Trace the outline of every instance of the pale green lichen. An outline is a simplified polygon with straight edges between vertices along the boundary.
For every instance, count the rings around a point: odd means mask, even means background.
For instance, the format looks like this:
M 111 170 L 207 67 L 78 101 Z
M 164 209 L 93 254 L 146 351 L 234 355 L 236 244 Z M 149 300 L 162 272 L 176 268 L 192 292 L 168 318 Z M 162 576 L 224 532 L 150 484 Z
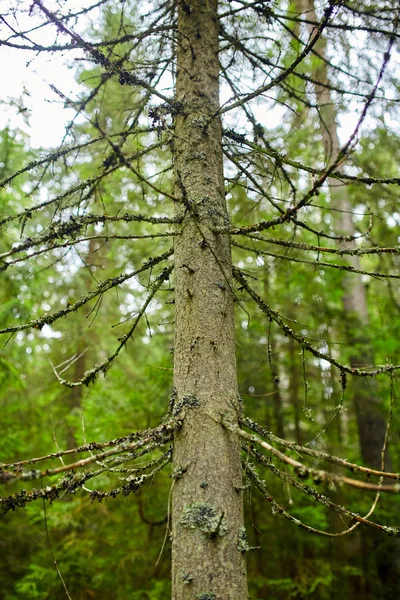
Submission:
M 216 509 L 212 504 L 204 502 L 195 502 L 185 507 L 183 515 L 180 520 L 180 523 L 184 526 L 191 529 L 199 529 L 206 534 L 212 536 L 217 536 L 221 537 L 227 534 L 229 529 L 227 520 L 224 516 L 223 512 L 219 514 Z
M 400 537 L 400 528 L 398 527 L 382 526 L 383 530 L 388 534 L 391 536 L 398 537 Z
M 193 575 L 189 573 L 185 573 L 182 577 L 183 583 L 186 585 L 190 584 L 193 580 L 194 579 Z
M 203 116 L 200 116 L 192 118 L 191 123 L 194 127 L 197 127 L 202 129 L 206 127 L 207 127 L 208 123 L 209 123 L 209 119 L 206 118 L 208 117 Z
M 197 160 L 204 161 L 206 158 L 206 153 L 203 151 L 199 151 L 201 152 L 195 152 L 191 154 L 190 158 L 193 160 Z
M 172 472 L 171 478 L 177 481 L 178 480 L 182 477 L 187 470 L 187 466 L 184 466 L 174 469 L 173 474 Z
M 184 407 L 191 408 L 195 408 L 199 406 L 201 402 L 194 394 L 185 394 L 174 406 L 172 410 L 172 415 L 177 416 L 181 412 Z
M 243 553 L 247 551 L 249 547 L 247 537 L 247 535 L 244 527 L 239 528 L 238 539 L 238 550 Z
M 174 407 L 178 396 L 176 388 L 174 387 L 172 390 L 169 402 L 169 412 L 170 414 L 174 412 Z
M 248 541 L 246 532 L 244 527 L 239 528 L 238 537 L 238 545 L 237 545 L 239 552 L 243 553 L 259 549 L 261 547 L 253 547 L 248 544 Z

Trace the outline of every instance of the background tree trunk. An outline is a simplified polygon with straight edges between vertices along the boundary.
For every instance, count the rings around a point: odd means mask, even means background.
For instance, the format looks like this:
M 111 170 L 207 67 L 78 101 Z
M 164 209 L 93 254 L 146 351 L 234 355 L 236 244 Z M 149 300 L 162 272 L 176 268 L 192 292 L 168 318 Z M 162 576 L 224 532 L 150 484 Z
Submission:
M 358 369 L 375 363 L 368 332 L 369 325 L 366 292 L 360 274 L 347 274 L 343 279 L 343 305 L 347 340 L 351 348 L 350 365 Z M 357 383 L 353 397 L 359 432 L 361 454 L 364 462 L 371 467 L 379 468 L 381 463 L 381 451 L 386 428 L 385 420 L 379 408 L 376 386 L 373 381 L 362 377 Z M 328 162 L 336 159 L 340 150 L 337 128 L 336 106 L 331 96 L 326 61 L 326 41 L 322 36 L 316 44 L 315 50 L 321 58 L 313 74 L 314 80 L 320 82 L 314 86 L 320 116 L 321 130 L 326 158 Z M 328 183 L 332 204 L 340 213 L 336 221 L 336 227 L 338 235 L 349 237 L 356 235 L 352 214 L 352 207 L 346 186 L 341 185 L 336 179 L 329 178 Z M 301 12 L 306 13 L 309 20 L 316 21 L 316 17 L 313 0 L 300 0 Z M 348 263 L 356 269 L 360 269 L 360 261 L 358 256 L 348 256 Z M 342 243 L 346 247 L 356 247 L 355 241 Z M 390 460 L 385 467 L 390 470 Z M 312 33 L 312 26 L 308 26 Z
M 220 120 L 214 116 L 219 108 L 219 75 L 217 1 L 196 1 L 178 3 L 178 40 L 176 100 L 183 103 L 183 108 L 175 119 L 174 156 L 175 194 L 181 200 L 176 211 L 184 219 L 175 243 L 175 263 L 176 319 L 174 361 L 174 399 L 173 412 L 184 419 L 183 426 L 176 436 L 174 450 L 174 480 L 172 510 L 172 597 L 176 600 L 200 598 L 241 600 L 247 598 L 246 572 L 244 555 L 245 535 L 243 527 L 242 482 L 240 447 L 237 436 L 224 427 L 222 422 L 237 425 L 240 409 L 237 386 L 230 246 L 228 235 L 213 233 L 213 227 L 226 225 L 228 220 L 225 203 Z
M 381 410 L 382 403 L 379 397 L 379 391 L 375 380 L 363 377 L 358 379 L 352 390 L 352 398 L 358 426 L 360 449 L 363 462 L 367 465 L 379 469 L 382 462 L 382 450 L 386 429 L 386 422 Z M 350 365 L 355 368 L 362 368 L 374 364 L 374 355 L 368 330 L 369 324 L 367 296 L 360 274 L 346 274 L 343 279 L 343 312 L 347 341 L 351 353 L 349 359 Z M 374 598 L 378 595 L 386 598 L 398 596 L 400 572 L 400 540 L 381 540 L 374 532 L 362 530 L 362 537 L 365 573 L 369 574 L 366 592 Z M 314 87 L 320 118 L 322 139 L 328 164 L 336 159 L 340 150 L 336 105 L 331 96 L 326 59 L 326 41 L 322 35 L 314 47 L 320 58 L 312 76 L 316 82 Z M 357 232 L 353 220 L 353 209 L 346 186 L 334 179 L 328 177 L 328 183 L 332 206 L 338 210 L 338 217 L 335 224 L 338 236 L 354 237 Z M 314 4 L 314 0 L 300 0 L 299 5 L 300 11 L 306 14 L 309 21 L 317 21 Z M 348 256 L 348 263 L 356 269 L 361 269 L 359 256 Z M 391 472 L 392 468 L 389 452 L 385 454 L 385 469 Z M 344 247 L 356 247 L 356 241 L 345 242 L 339 244 Z M 381 589 L 373 573 L 374 569 L 384 587 Z M 314 26 L 307 24 L 311 34 Z

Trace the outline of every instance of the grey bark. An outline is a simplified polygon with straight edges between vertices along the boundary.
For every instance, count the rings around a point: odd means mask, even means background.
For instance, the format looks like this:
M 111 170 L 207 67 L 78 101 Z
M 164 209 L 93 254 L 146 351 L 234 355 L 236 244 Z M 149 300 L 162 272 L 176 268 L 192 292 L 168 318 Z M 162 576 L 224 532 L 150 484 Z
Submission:
M 356 368 L 370 365 L 375 363 L 368 330 L 369 322 L 366 292 L 360 274 L 347 274 L 343 279 L 343 303 L 347 340 L 351 348 L 350 365 Z M 376 383 L 363 378 L 357 381 L 353 394 L 353 399 L 356 415 L 360 441 L 360 448 L 363 461 L 371 467 L 381 468 L 381 451 L 386 429 L 386 423 L 381 411 Z M 320 113 L 322 138 L 328 163 L 336 159 L 340 150 L 338 135 L 336 108 L 329 88 L 323 85 L 329 83 L 326 63 L 322 59 L 314 70 L 314 77 L 321 85 L 315 84 L 314 88 Z M 352 208 L 347 189 L 336 180 L 329 178 L 328 185 L 333 206 L 340 211 L 336 221 L 337 233 L 342 236 L 354 236 L 356 232 L 352 215 Z M 309 21 L 316 21 L 313 0 L 300 0 L 301 12 L 306 13 Z M 322 36 L 315 45 L 316 52 L 322 57 L 326 57 L 326 41 Z M 348 260 L 350 265 L 356 269 L 360 269 L 360 260 L 358 256 L 350 256 Z M 357 243 L 353 241 L 340 244 L 345 247 L 355 247 Z M 390 460 L 387 455 L 386 469 L 391 469 Z M 311 34 L 313 27 L 308 25 Z
M 248 598 L 244 552 L 246 547 L 243 523 L 242 477 L 239 439 L 224 424 L 237 425 L 241 408 L 237 387 L 230 243 L 227 234 L 213 234 L 214 227 L 227 225 L 228 219 L 225 202 L 220 121 L 215 115 L 219 107 L 219 80 L 217 0 L 187 0 L 178 3 L 178 20 L 176 100 L 184 105 L 175 119 L 174 138 L 174 163 L 175 193 L 179 200 L 176 213 L 184 219 L 175 243 L 175 307 L 174 384 L 173 413 L 183 418 L 183 424 L 175 439 L 173 464 L 172 523 L 172 599 L 177 600 L 201 599 L 230 600 L 244 600 Z
M 364 531 L 362 535 L 362 543 L 364 571 L 370 575 L 366 579 L 365 597 L 393 597 L 398 595 L 400 571 L 400 545 L 398 540 L 388 540 L 384 541 L 373 533 Z M 356 414 L 362 459 L 370 467 L 381 468 L 381 454 L 386 428 L 386 423 L 380 408 L 381 401 L 375 381 L 360 377 L 354 387 L 352 398 Z M 353 368 L 374 364 L 374 357 L 369 332 L 368 306 L 366 292 L 360 274 L 347 274 L 343 280 L 343 304 L 347 341 L 351 348 L 350 363 Z M 314 88 L 321 119 L 321 131 L 328 164 L 337 157 L 340 149 L 336 109 L 328 87 L 324 87 L 329 81 L 326 62 L 320 60 L 313 77 L 322 85 L 315 84 Z M 336 224 L 339 236 L 354 236 L 356 232 L 352 216 L 352 206 L 346 187 L 338 185 L 337 181 L 329 178 L 328 183 L 332 205 L 340 211 Z M 314 0 L 300 0 L 299 5 L 302 13 L 306 13 L 309 20 L 316 21 Z M 326 41 L 322 36 L 314 48 L 322 58 L 326 57 Z M 360 269 L 360 260 L 358 256 L 350 256 L 348 261 L 355 269 Z M 390 456 L 387 451 L 385 459 L 385 469 L 392 470 Z M 342 244 L 347 247 L 356 247 L 355 241 Z M 378 577 L 374 577 L 373 573 L 375 569 Z

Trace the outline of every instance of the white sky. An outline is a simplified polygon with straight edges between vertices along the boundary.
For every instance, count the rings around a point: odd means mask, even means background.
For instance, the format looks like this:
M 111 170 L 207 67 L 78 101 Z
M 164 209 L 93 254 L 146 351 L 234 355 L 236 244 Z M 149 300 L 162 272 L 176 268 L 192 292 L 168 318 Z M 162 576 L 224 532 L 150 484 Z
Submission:
M 72 91 L 77 91 L 78 87 L 74 79 L 73 71 L 65 66 L 63 59 L 59 56 L 50 56 L 43 53 L 33 59 L 32 52 L 11 49 L 0 47 L 0 79 L 2 85 L 0 101 L 6 102 L 9 97 L 17 100 L 22 97 L 23 105 L 28 108 L 28 129 L 22 114 L 14 107 L 9 108 L 3 103 L 0 108 L 0 129 L 8 125 L 23 129 L 29 133 L 31 145 L 35 147 L 57 146 L 63 138 L 65 123 L 74 116 L 75 112 L 72 108 L 64 108 L 62 100 L 51 90 L 49 83 L 53 84 L 67 95 Z M 341 117 L 341 132 L 343 137 L 351 135 L 357 121 L 357 115 L 349 114 Z M 260 114 L 260 121 L 264 120 L 264 115 Z M 29 96 L 23 94 L 24 90 L 28 92 Z
M 73 108 L 65 109 L 62 101 L 48 84 L 53 84 L 67 96 L 78 88 L 74 78 L 74 72 L 66 66 L 66 59 L 71 60 L 71 52 L 59 53 L 43 52 L 39 53 L 0 46 L 0 81 L 2 82 L 0 96 L 0 128 L 9 125 L 28 131 L 32 147 L 55 146 L 61 141 L 64 134 L 64 124 L 75 115 Z M 4 15 L 7 22 L 17 30 L 27 30 L 43 22 L 42 17 L 28 14 L 31 3 L 25 0 L 0 0 L 0 15 Z M 57 35 L 55 27 L 52 25 L 41 28 L 29 35 L 30 39 L 45 46 L 57 43 L 67 43 L 71 41 L 65 36 Z M 23 116 L 16 108 L 7 108 L 7 101 L 10 97 L 18 101 L 21 97 L 24 106 L 28 109 L 27 114 L 30 127 L 27 129 Z M 13 34 L 4 22 L 0 22 L 0 35 L 3 40 Z M 84 2 L 76 0 L 67 0 L 70 11 L 82 9 Z M 15 38 L 10 41 L 20 44 L 28 42 Z M 46 0 L 46 6 L 51 9 L 54 1 Z M 17 16 L 13 17 L 13 11 Z
M 67 94 L 76 87 L 72 72 L 55 59 L 49 62 L 49 58 L 43 55 L 36 58 L 31 66 L 26 67 L 27 53 L 20 51 L 0 48 L 0 79 L 3 83 L 0 100 L 5 101 L 10 97 L 18 100 L 23 94 L 24 88 L 30 96 L 25 95 L 22 97 L 23 105 L 28 108 L 28 120 L 30 127 L 27 129 L 23 116 L 15 107 L 8 108 L 3 104 L 0 111 L 0 129 L 8 125 L 27 130 L 30 136 L 31 145 L 35 147 L 44 146 L 56 146 L 62 139 L 64 132 L 64 125 L 66 121 L 74 116 L 75 110 L 63 108 L 62 102 L 50 88 L 48 83 L 52 83 Z
M 53 84 L 68 96 L 78 91 L 78 87 L 74 79 L 74 71 L 66 67 L 66 61 L 71 53 L 53 53 L 43 52 L 36 56 L 35 52 L 12 49 L 0 45 L 0 81 L 2 82 L 0 94 L 0 129 L 8 125 L 21 128 L 29 133 L 31 146 L 36 147 L 56 147 L 61 141 L 64 134 L 64 125 L 76 114 L 72 108 L 64 108 L 64 103 L 48 85 Z M 18 28 L 10 13 L 14 9 L 18 12 L 18 26 L 26 30 L 43 20 L 39 17 L 20 14 L 21 6 L 27 11 L 32 3 L 25 0 L 0 0 L 0 15 L 5 14 L 8 22 Z M 343 143 L 351 135 L 357 122 L 358 114 L 346 114 L 341 117 L 340 132 Z M 54 43 L 56 34 L 54 25 L 40 29 L 30 37 L 43 45 Z M 17 100 L 22 97 L 23 105 L 28 108 L 27 114 L 29 125 L 28 129 L 22 114 L 15 108 L 7 108 L 7 98 L 13 98 Z M 77 0 L 68 0 L 68 7 L 72 10 L 82 8 L 84 2 Z M 0 22 L 0 36 L 4 38 L 11 33 L 4 24 Z M 57 41 L 61 43 L 70 41 L 66 36 L 59 36 Z M 55 0 L 47 0 L 46 4 L 50 9 Z M 260 122 L 265 121 L 265 115 L 260 114 Z M 280 119 L 279 109 L 275 116 Z M 92 19 L 99 13 L 93 12 Z M 22 95 L 25 89 L 29 95 Z M 84 27 L 84 23 L 80 22 L 80 28 Z M 271 127 L 276 124 L 271 122 Z

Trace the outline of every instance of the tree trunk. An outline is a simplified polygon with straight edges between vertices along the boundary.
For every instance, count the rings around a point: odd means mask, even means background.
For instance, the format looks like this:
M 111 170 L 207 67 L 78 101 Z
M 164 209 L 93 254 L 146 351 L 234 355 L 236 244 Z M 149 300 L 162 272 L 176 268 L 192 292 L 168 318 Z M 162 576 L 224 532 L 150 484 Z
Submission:
M 237 390 L 231 256 L 228 235 L 213 233 L 213 228 L 227 225 L 228 219 L 225 203 L 220 119 L 214 116 L 219 108 L 219 80 L 217 0 L 182 0 L 178 5 L 178 38 L 176 86 L 176 100 L 184 105 L 175 119 L 174 138 L 174 160 L 175 194 L 179 199 L 176 212 L 184 219 L 175 241 L 175 303 L 174 392 L 173 413 L 183 419 L 182 427 L 175 437 L 172 506 L 172 599 L 177 600 L 195 599 L 212 600 L 246 600 L 247 590 L 244 551 L 246 546 L 243 525 L 242 476 L 238 436 L 222 424 L 237 425 L 241 408 Z
M 361 455 L 364 463 L 371 467 L 381 468 L 381 454 L 386 428 L 386 422 L 381 410 L 381 403 L 376 382 L 365 378 L 359 378 L 353 388 L 352 397 L 358 425 Z M 400 545 L 398 540 L 383 541 L 375 532 L 362 531 L 362 540 L 364 556 L 364 570 L 367 575 L 367 597 L 397 597 L 399 592 L 400 562 Z M 343 304 L 347 341 L 351 349 L 350 365 L 355 368 L 374 364 L 374 355 L 368 330 L 369 322 L 366 292 L 360 274 L 347 274 L 343 280 Z M 329 80 L 326 62 L 321 59 L 312 76 L 322 85 L 315 84 L 314 88 L 321 119 L 321 130 L 327 162 L 335 160 L 340 149 L 338 133 L 336 108 L 329 89 L 323 84 L 329 84 Z M 352 207 L 347 188 L 330 177 L 328 182 L 332 205 L 341 212 L 337 224 L 338 233 L 343 236 L 354 236 L 356 232 L 352 216 Z M 316 21 L 314 0 L 300 0 L 300 8 L 310 21 Z M 314 48 L 323 59 L 326 55 L 326 40 L 321 36 Z M 356 269 L 360 269 L 360 261 L 358 256 L 350 256 L 347 262 Z M 384 467 L 389 471 L 393 470 L 388 452 Z M 356 242 L 345 242 L 345 247 L 356 247 Z M 312 34 L 312 25 L 307 26 Z M 375 568 L 377 577 L 373 572 Z
M 73 448 L 79 445 L 76 428 L 74 421 L 76 415 L 80 413 L 82 409 L 82 402 L 84 390 L 83 386 L 78 386 L 68 389 L 67 399 L 68 409 L 66 439 L 66 448 Z M 86 353 L 88 342 L 91 336 L 88 331 L 84 339 L 79 339 L 82 333 L 80 327 L 76 337 L 80 340 L 77 346 L 76 353 L 77 357 L 75 361 L 73 381 L 78 381 L 83 377 L 86 370 L 87 362 L 87 355 Z M 88 251 L 85 257 L 83 267 L 81 267 L 83 288 L 83 293 L 87 293 L 92 281 L 91 273 L 90 272 L 94 265 L 98 249 L 96 241 L 90 238 Z M 99 254 L 97 258 L 99 261 Z
M 277 435 L 282 438 L 285 438 L 284 414 L 283 407 L 283 400 L 281 392 L 281 386 L 280 381 L 279 368 L 277 363 L 278 359 L 278 346 L 276 338 L 273 332 L 273 328 L 270 322 L 266 322 L 266 328 L 268 332 L 268 352 L 270 359 L 270 368 L 274 392 L 272 397 L 273 403 L 273 412 L 274 424 Z M 268 304 L 270 301 L 270 295 L 269 297 L 270 285 L 269 276 L 270 270 L 265 264 L 262 269 L 263 283 L 263 287 L 264 297 Z M 266 414 L 265 422 L 268 423 L 268 414 Z
M 301 428 L 301 404 L 299 392 L 301 377 L 299 369 L 299 364 L 298 352 L 293 338 L 289 338 L 289 345 L 289 402 L 294 411 L 295 429 L 295 437 L 297 444 L 302 445 L 304 441 Z
M 366 293 L 360 274 L 347 274 L 343 280 L 343 303 L 347 340 L 352 350 L 349 362 L 353 368 L 362 367 L 375 363 L 368 332 L 369 324 Z M 380 410 L 379 401 L 375 382 L 360 377 L 354 390 L 353 398 L 359 433 L 361 454 L 364 462 L 370 467 L 381 468 L 381 451 L 386 428 L 385 420 Z M 321 129 L 327 162 L 335 161 L 340 149 L 337 128 L 336 108 L 331 96 L 330 89 L 326 86 L 329 82 L 326 62 L 320 60 L 312 75 L 321 85 L 315 84 L 314 87 L 321 119 Z M 333 206 L 340 211 L 337 223 L 338 234 L 344 236 L 354 236 L 356 232 L 352 216 L 352 208 L 346 187 L 340 184 L 336 179 L 328 178 L 328 184 Z M 300 0 L 300 7 L 310 21 L 316 21 L 313 0 Z M 315 49 L 322 58 L 326 56 L 326 41 L 322 36 L 315 45 Z M 350 256 L 347 262 L 356 269 L 360 269 L 359 256 Z M 345 242 L 345 247 L 355 247 L 355 242 Z M 389 457 L 385 467 L 390 470 Z M 311 33 L 312 26 L 308 25 Z

